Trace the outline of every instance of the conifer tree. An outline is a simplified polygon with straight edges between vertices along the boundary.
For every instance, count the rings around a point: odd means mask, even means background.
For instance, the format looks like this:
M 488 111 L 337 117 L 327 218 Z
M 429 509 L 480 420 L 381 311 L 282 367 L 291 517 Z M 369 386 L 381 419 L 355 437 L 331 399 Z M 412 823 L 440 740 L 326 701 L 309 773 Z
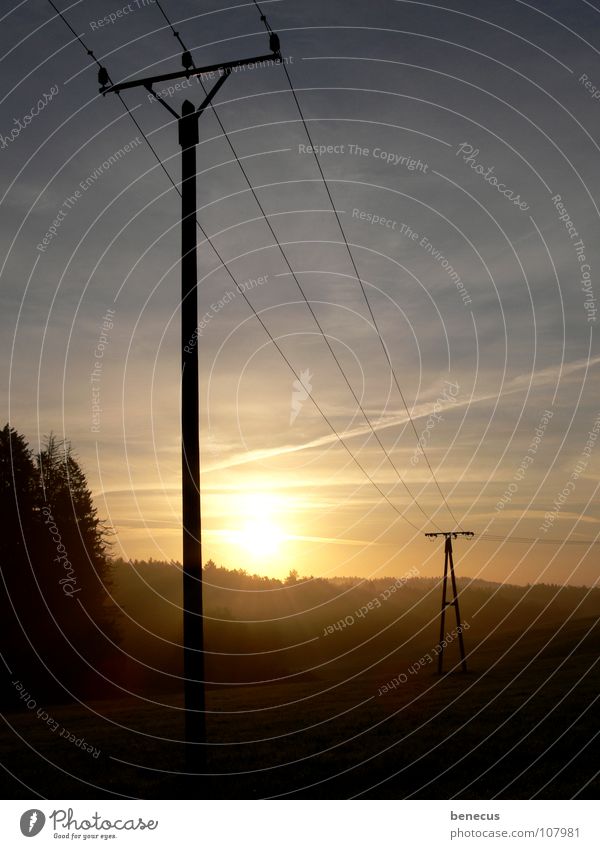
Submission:
M 107 533 L 97 514 L 86 477 L 69 444 L 50 435 L 38 455 L 34 457 L 24 437 L 7 425 L 0 432 L 0 502 L 5 530 L 0 539 L 0 568 L 2 575 L 0 613 L 6 625 L 5 633 L 8 638 L 1 649 L 14 678 L 21 680 L 37 699 L 53 700 L 97 694 L 107 687 L 103 674 L 115 655 L 118 638 L 115 609 L 110 599 L 110 560 L 108 556 Z M 5 681 L 2 690 L 3 701 L 14 701 L 9 682 Z

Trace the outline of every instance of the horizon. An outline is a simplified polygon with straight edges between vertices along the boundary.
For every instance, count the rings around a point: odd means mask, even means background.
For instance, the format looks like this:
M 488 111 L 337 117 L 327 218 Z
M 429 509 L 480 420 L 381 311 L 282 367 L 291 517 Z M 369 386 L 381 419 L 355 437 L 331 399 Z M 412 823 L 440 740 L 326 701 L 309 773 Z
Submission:
M 393 574 L 345 575 L 328 574 L 327 576 L 298 573 L 291 585 L 296 582 L 307 582 L 320 580 L 344 582 L 365 582 L 385 580 L 402 580 L 404 584 L 413 581 L 437 581 L 441 586 L 443 567 L 438 574 L 424 575 L 419 573 L 408 577 L 400 574 Z M 587 584 L 540 582 L 521 584 L 516 581 L 494 581 L 489 579 L 474 577 L 468 574 L 456 574 L 457 585 L 461 583 L 471 584 L 475 583 L 484 584 L 491 584 L 497 586 L 518 587 L 523 589 L 540 586 L 590 590 L 600 589 L 597 583 Z M 209 559 L 203 563 L 203 571 L 212 562 L 215 567 L 230 572 L 240 572 L 249 578 L 266 578 L 279 581 L 284 584 L 293 570 L 289 570 L 287 575 L 267 575 L 249 570 L 245 567 L 213 562 Z M 126 560 L 119 555 L 115 556 L 109 555 L 108 560 L 113 566 L 120 562 L 125 565 L 137 566 L 141 564 L 151 567 L 158 566 L 172 567 L 181 570 L 182 562 L 175 560 L 164 560 L 137 558 Z

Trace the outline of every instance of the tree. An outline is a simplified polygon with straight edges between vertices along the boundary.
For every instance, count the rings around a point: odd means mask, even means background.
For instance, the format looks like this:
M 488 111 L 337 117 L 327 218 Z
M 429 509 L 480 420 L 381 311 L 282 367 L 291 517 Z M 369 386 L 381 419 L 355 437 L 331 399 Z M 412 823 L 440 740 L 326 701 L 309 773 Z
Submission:
M 79 590 L 88 591 L 96 585 L 97 589 L 108 588 L 110 584 L 110 564 L 108 558 L 108 531 L 98 517 L 84 472 L 73 454 L 70 443 L 57 441 L 52 434 L 47 438 L 44 448 L 37 457 L 41 488 L 45 502 L 50 509 L 63 539 L 68 540 L 70 551 L 75 554 L 81 573 L 82 584 Z M 101 594 L 91 592 L 87 601 L 93 605 L 101 600 Z
M 60 699 L 72 694 L 79 696 L 98 695 L 107 687 L 103 675 L 118 641 L 115 610 L 109 596 L 111 566 L 108 555 L 106 530 L 98 517 L 85 475 L 69 444 L 49 435 L 39 455 L 34 458 L 24 438 L 7 425 L 0 433 L 0 492 L 2 516 L 9 519 L 0 546 L 0 566 L 4 580 L 0 614 L 10 622 L 9 639 L 5 648 L 13 676 L 21 680 L 36 699 Z
M 32 524 L 35 515 L 37 502 L 37 476 L 32 454 L 24 438 L 7 424 L 0 432 L 0 514 L 6 532 L 0 535 L 0 557 L 3 563 L 7 564 L 14 558 L 24 556 L 26 539 L 32 536 Z

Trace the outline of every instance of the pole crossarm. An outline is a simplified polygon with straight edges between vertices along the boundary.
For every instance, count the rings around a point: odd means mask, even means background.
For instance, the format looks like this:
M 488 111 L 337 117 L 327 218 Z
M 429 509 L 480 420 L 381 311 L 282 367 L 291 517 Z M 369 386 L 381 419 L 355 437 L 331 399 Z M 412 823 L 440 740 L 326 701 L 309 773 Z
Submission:
M 159 103 L 172 115 L 177 119 L 181 117 L 165 100 L 160 93 L 158 94 L 155 92 L 151 83 L 147 83 L 145 87 L 158 103 Z
M 206 95 L 200 106 L 188 115 L 186 117 L 198 119 L 209 105 L 218 91 L 231 74 L 231 70 L 227 68 L 219 78 L 213 87 Z
M 187 100 L 184 102 L 181 115 L 166 102 L 162 96 L 154 91 L 151 83 L 145 86 L 155 99 L 159 103 L 172 115 L 178 120 L 180 129 L 179 138 L 180 143 L 185 143 L 186 129 L 189 129 L 191 120 L 197 122 L 216 94 L 231 74 L 231 70 L 227 70 L 219 78 L 211 90 L 206 95 L 200 106 L 196 108 Z M 195 139 L 192 143 L 198 143 L 197 133 L 192 130 L 191 132 Z
M 429 538 L 433 538 L 442 536 L 446 538 L 452 538 L 456 539 L 457 537 L 462 536 L 468 538 L 473 538 L 475 534 L 469 531 L 441 531 L 439 532 L 426 532 L 424 535 Z
M 103 85 L 99 90 L 101 94 L 118 93 L 124 90 L 137 87 L 147 87 L 159 82 L 199 76 L 217 72 L 224 74 L 238 68 L 262 62 L 273 61 L 281 63 L 281 54 L 279 51 L 268 54 L 206 66 L 201 68 L 193 68 L 131 80 L 109 85 Z

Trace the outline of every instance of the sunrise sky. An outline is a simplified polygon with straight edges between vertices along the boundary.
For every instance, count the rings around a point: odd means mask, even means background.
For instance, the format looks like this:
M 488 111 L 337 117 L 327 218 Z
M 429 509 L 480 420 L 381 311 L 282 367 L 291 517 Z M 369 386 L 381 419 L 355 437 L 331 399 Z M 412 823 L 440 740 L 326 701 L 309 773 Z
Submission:
M 270 0 L 262 5 L 277 33 L 326 178 L 385 344 L 437 479 L 462 527 L 482 535 L 592 540 L 598 533 L 599 418 L 596 269 L 600 267 L 598 198 L 600 56 L 587 39 L 600 25 L 600 11 L 578 0 L 419 3 L 346 0 Z M 27 0 L 13 11 L 11 42 L 2 28 L 2 267 L 1 272 L 5 418 L 36 447 L 50 430 L 70 440 L 88 475 L 100 514 L 115 528 L 114 553 L 129 558 L 180 559 L 179 296 L 179 199 L 117 97 L 98 95 L 96 68 L 45 0 Z M 414 527 L 396 513 L 354 464 L 266 335 L 206 241 L 199 246 L 199 343 L 201 374 L 204 559 L 267 574 L 401 575 L 416 565 L 423 575 L 440 574 L 442 550 L 421 535 L 434 527 L 406 493 L 357 407 L 264 221 L 212 113 L 200 120 L 198 216 L 247 296 L 353 454 Z M 422 457 L 367 309 L 282 68 L 269 67 L 234 73 L 217 96 L 217 109 L 303 288 L 373 426 L 422 510 L 444 530 L 455 527 Z M 77 32 L 105 63 L 113 80 L 179 68 L 179 47 L 153 2 L 64 2 L 59 4 Z M 592 583 L 597 580 L 597 548 L 486 541 L 477 538 L 456 548 L 460 573 L 496 581 Z M 254 5 L 165 0 L 164 6 L 200 65 L 268 52 L 268 42 Z M 176 125 L 141 89 L 124 97 L 176 182 L 180 178 Z M 203 97 L 196 83 L 167 97 L 173 106 Z M 24 122 L 45 94 L 44 106 Z

